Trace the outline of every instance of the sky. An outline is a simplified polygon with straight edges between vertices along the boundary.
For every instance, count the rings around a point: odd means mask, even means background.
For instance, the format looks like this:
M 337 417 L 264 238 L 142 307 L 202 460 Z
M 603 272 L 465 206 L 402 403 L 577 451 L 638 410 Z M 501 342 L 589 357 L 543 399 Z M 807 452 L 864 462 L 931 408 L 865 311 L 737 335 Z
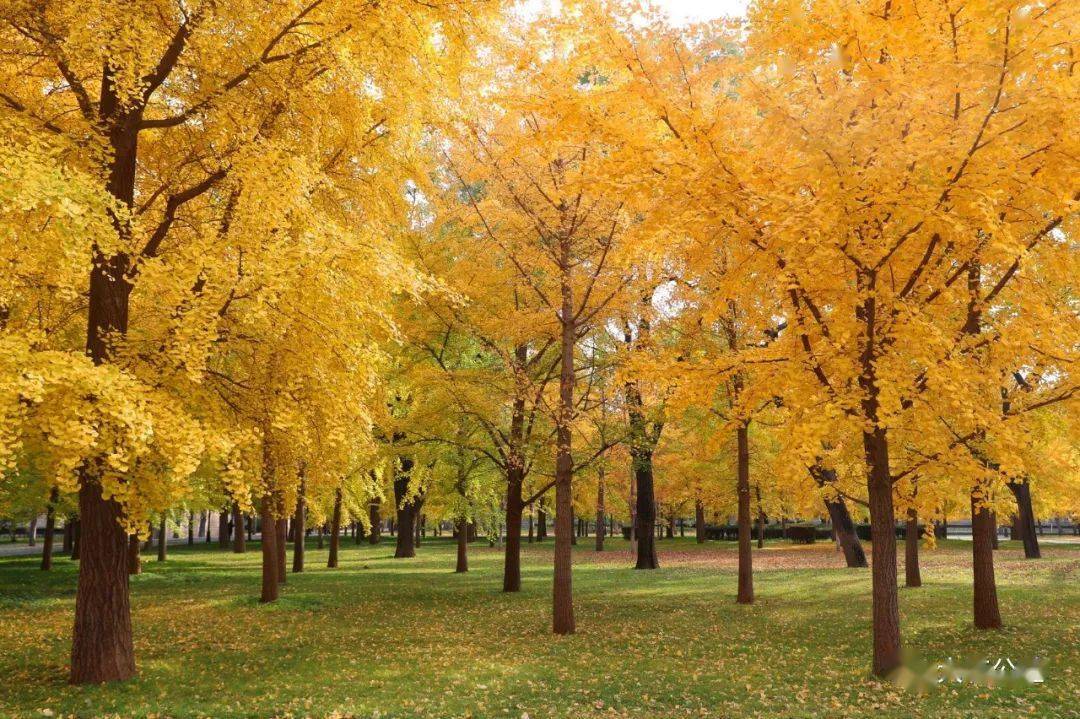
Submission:
M 666 11 L 674 23 L 681 23 L 714 19 L 724 16 L 737 16 L 745 13 L 749 0 L 652 0 L 655 4 Z M 526 15 L 538 13 L 543 8 L 558 6 L 558 0 L 521 0 L 520 6 Z
M 688 22 L 713 19 L 723 16 L 729 16 L 742 15 L 745 11 L 749 0 L 653 0 L 657 5 L 665 9 L 674 22 Z

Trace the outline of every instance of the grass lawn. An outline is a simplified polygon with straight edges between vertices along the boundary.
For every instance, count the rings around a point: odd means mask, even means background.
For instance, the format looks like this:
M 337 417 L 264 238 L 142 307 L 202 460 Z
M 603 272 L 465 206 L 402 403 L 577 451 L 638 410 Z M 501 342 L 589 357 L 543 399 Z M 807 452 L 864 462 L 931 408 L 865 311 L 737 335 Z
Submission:
M 556 638 L 550 634 L 550 545 L 526 545 L 521 594 L 501 594 L 501 553 L 481 543 L 472 545 L 468 575 L 452 574 L 454 546 L 447 540 L 425 540 L 415 560 L 394 560 L 390 541 L 374 547 L 344 540 L 340 569 L 325 569 L 326 552 L 309 543 L 307 573 L 291 575 L 279 603 L 260 607 L 257 544 L 242 556 L 208 547 L 173 548 L 165 565 L 144 556 L 144 574 L 132 578 L 133 619 L 139 676 L 124 684 L 76 689 L 65 684 L 75 595 L 76 565 L 63 557 L 49 574 L 38 571 L 36 557 L 0 559 L 0 717 L 80 716 L 255 717 L 285 716 L 432 717 L 852 717 L 1080 717 L 1080 546 L 1045 545 L 1042 561 L 1024 561 L 1016 542 L 1006 542 L 995 557 L 1005 630 L 977 633 L 971 626 L 969 544 L 951 541 L 923 554 L 923 588 L 900 591 L 904 644 L 933 659 L 964 655 L 1049 659 L 1045 684 L 1022 688 L 936 687 L 921 695 L 869 678 L 869 571 L 847 569 L 827 542 L 798 548 L 782 541 L 755 551 L 757 604 L 735 605 L 735 552 L 733 543 L 694 544 L 690 538 L 660 541 L 660 571 L 632 571 L 626 541 L 610 541 L 611 550 L 597 556 L 588 540 L 576 547 L 574 585 L 578 635 Z

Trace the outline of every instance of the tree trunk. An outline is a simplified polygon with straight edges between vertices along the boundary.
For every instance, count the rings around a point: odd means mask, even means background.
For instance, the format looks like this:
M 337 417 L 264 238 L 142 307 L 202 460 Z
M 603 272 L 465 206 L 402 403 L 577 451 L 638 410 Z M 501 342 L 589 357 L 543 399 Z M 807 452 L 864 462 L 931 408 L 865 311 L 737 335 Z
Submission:
M 536 542 L 542 542 L 547 536 L 547 514 L 545 510 L 544 498 L 540 497 L 538 502 L 537 513 Z
M 606 510 L 605 503 L 605 473 L 602 466 L 598 471 L 598 484 L 596 514 L 596 526 L 595 551 L 600 552 L 604 551 L 605 526 L 606 518 L 605 514 Z
M 901 661 L 901 645 L 898 600 L 895 524 L 887 435 L 883 428 L 878 427 L 863 433 L 863 441 L 868 469 L 868 489 L 872 544 L 872 558 L 873 673 L 885 677 L 898 667 Z
M 977 507 L 977 498 L 974 490 L 971 497 L 972 519 L 972 535 L 974 591 L 973 596 L 974 622 L 977 629 L 996 629 L 1002 626 L 997 597 L 992 544 L 993 522 L 990 510 L 986 507 Z
M 220 549 L 224 549 L 228 547 L 230 538 L 229 513 L 228 511 L 223 510 L 219 512 L 218 525 L 219 536 L 218 539 L 218 545 Z
M 705 515 L 705 508 L 703 502 L 699 499 L 695 499 L 695 536 L 698 544 L 703 544 L 706 540 Z
M 166 561 L 167 555 L 167 527 L 166 518 L 162 516 L 159 523 L 158 549 L 157 558 L 158 563 Z
M 71 684 L 99 683 L 126 679 L 136 674 L 130 615 L 128 571 L 127 537 L 120 523 L 122 512 L 120 505 L 113 499 L 103 499 L 99 482 L 84 467 L 79 496 L 79 521 L 73 551 L 82 557 L 79 568 L 70 674 Z
M 530 508 L 528 518 L 528 543 L 534 543 L 534 521 L 533 517 L 534 511 L 530 505 Z
M 905 586 L 913 588 L 921 586 L 921 576 L 919 562 L 919 545 L 918 516 L 916 508 L 912 507 L 907 510 L 907 523 L 905 533 Z
M 339 553 L 340 533 L 342 513 L 343 490 L 341 486 L 336 489 L 330 530 L 329 547 L 328 568 L 336 568 L 339 564 Z
M 570 521 L 571 527 L 571 545 L 575 547 L 577 543 L 578 531 L 578 523 L 574 512 L 572 504 L 571 507 L 571 517 Z
M 306 480 L 302 472 L 300 488 L 297 496 L 297 500 L 293 523 L 293 534 L 294 538 L 292 572 L 297 573 L 304 572 L 305 538 L 305 498 Z
M 571 424 L 574 411 L 574 391 L 575 381 L 574 350 L 577 338 L 572 289 L 569 279 L 569 240 L 562 239 L 560 253 L 562 261 L 560 328 L 560 370 L 559 403 L 556 419 L 555 496 L 556 517 L 553 582 L 553 633 L 563 635 L 575 633 L 572 586 L 572 491 L 573 469 Z
M 141 574 L 142 569 L 141 564 L 141 543 L 137 535 L 133 534 L 128 538 L 128 575 L 135 575 Z
M 276 531 L 275 544 L 277 563 L 276 572 L 275 576 L 279 584 L 286 584 L 287 578 L 287 573 L 286 569 L 287 563 L 286 551 L 287 520 L 284 516 L 276 519 L 272 529 Z
M 279 593 L 277 574 L 278 570 L 278 554 L 276 544 L 276 526 L 277 522 L 273 515 L 273 499 L 268 495 L 263 497 L 261 508 L 261 544 L 262 566 L 262 590 L 260 602 L 265 603 L 277 601 Z
M 522 467 L 515 461 L 507 468 L 507 485 L 505 517 L 507 528 L 507 536 L 504 551 L 503 592 L 518 592 L 521 588 L 521 524 L 523 509 L 522 484 L 523 486 Z M 467 533 L 467 529 L 463 524 L 459 526 L 459 534 Z M 462 551 L 460 541 L 459 537 L 459 553 Z M 530 517 L 530 542 L 531 540 L 531 521 Z
M 843 498 L 838 496 L 835 500 L 825 500 L 826 507 L 839 544 L 845 556 L 847 568 L 864 568 L 868 566 L 864 550 L 859 539 L 849 512 Z
M 992 550 L 999 550 L 999 545 L 998 529 L 996 512 L 990 511 L 991 530 L 990 533 Z
M 74 522 L 72 518 L 65 519 L 62 541 L 62 552 L 65 554 L 69 554 L 72 549 L 72 542 Z
M 237 501 L 232 504 L 232 519 L 233 523 L 232 538 L 233 553 L 241 554 L 246 552 L 246 538 L 244 528 L 244 516 Z
M 1019 537 L 1023 542 L 1025 558 L 1032 559 L 1041 558 L 1041 553 L 1036 532 L 1033 510 L 1030 485 L 1028 481 L 1010 481 L 1007 485 L 1013 494 L 1017 504 L 1017 513 Z
M 754 599 L 752 557 L 751 499 L 750 494 L 748 425 L 743 421 L 736 430 L 737 446 L 737 497 L 738 507 L 737 512 L 738 534 L 738 577 L 737 604 L 752 604 Z
M 468 572 L 468 558 L 467 551 L 468 541 L 467 520 L 462 518 L 457 521 L 457 551 L 455 573 L 463 573 Z M 504 583 L 504 591 L 517 591 L 505 589 L 505 580 Z
M 188 512 L 187 535 L 187 543 L 189 546 L 193 546 L 195 541 L 195 534 L 194 513 L 191 511 Z
M 655 532 L 656 512 L 652 465 L 652 452 L 647 449 L 641 449 L 633 461 L 637 492 L 636 502 L 635 523 L 637 546 L 635 569 L 657 569 L 659 565 L 655 545 Z
M 760 486 L 760 484 L 756 484 L 755 489 L 757 508 L 757 528 L 758 532 L 757 539 L 757 545 L 760 550 L 764 547 L 764 539 L 766 519 L 767 519 L 763 509 Z
M 51 491 L 49 500 L 46 510 L 46 519 L 45 532 L 40 569 L 44 571 L 52 570 L 52 559 L 54 543 L 56 505 L 59 499 L 58 489 L 54 487 Z
M 205 530 L 205 542 L 209 545 L 212 541 L 212 517 L 211 512 L 208 510 L 202 513 L 201 525 Z
M 415 557 L 415 547 L 414 542 L 415 532 L 414 525 L 416 518 L 415 513 L 416 505 L 415 498 L 408 497 L 410 476 L 413 465 L 413 459 L 402 456 L 394 483 L 395 503 L 397 507 L 397 538 L 394 558 L 410 558 Z

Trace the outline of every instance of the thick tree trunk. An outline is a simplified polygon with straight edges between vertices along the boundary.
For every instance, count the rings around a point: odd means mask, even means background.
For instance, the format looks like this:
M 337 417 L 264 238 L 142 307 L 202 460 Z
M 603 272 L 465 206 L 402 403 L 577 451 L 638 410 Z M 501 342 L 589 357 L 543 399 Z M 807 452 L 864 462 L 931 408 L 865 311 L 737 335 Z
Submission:
M 736 430 L 737 446 L 737 488 L 738 556 L 738 577 L 737 604 L 751 604 L 754 600 L 752 553 L 751 499 L 750 494 L 748 425 L 742 422 Z
M 28 523 L 28 533 L 27 541 L 29 547 L 36 547 L 36 532 L 38 519 L 36 513 Z
M 187 535 L 187 542 L 189 546 L 193 546 L 195 541 L 195 534 L 194 513 L 191 511 L 188 512 Z
M 907 521 L 905 533 L 905 586 L 913 588 L 921 587 L 921 576 L 919 562 L 919 544 L 918 517 L 917 510 L 912 507 L 907 510 Z
M 237 501 L 232 504 L 232 519 L 233 523 L 232 542 L 233 553 L 241 554 L 246 552 L 246 538 L 244 528 L 244 516 Z
M 656 517 L 655 496 L 653 486 L 652 451 L 642 449 L 634 459 L 634 473 L 637 489 L 635 523 L 637 545 L 635 569 L 655 569 L 659 567 L 655 544 L 655 529 Z
M 128 538 L 128 575 L 135 575 L 141 574 L 142 569 L 141 562 L 141 543 L 137 535 L 133 534 Z
M 292 571 L 296 573 L 304 572 L 305 538 L 305 498 L 306 480 L 302 473 L 293 523 L 293 533 L 294 541 Z
M 127 537 L 120 523 L 122 512 L 120 505 L 113 499 L 103 499 L 99 482 L 84 469 L 79 495 L 79 524 L 74 548 L 81 556 L 78 581 L 71 663 L 70 682 L 74 684 L 99 683 L 126 679 L 136 674 L 130 615 L 128 573 Z
M 468 572 L 468 553 L 467 555 L 468 541 L 467 521 L 463 518 L 457 521 L 457 551 L 455 573 L 463 573 Z M 504 584 L 504 591 L 516 591 L 506 589 Z
M 50 498 L 47 506 L 46 513 L 45 535 L 43 541 L 42 559 L 41 560 L 40 569 L 44 571 L 51 570 L 53 553 L 54 542 L 56 505 L 59 499 L 58 489 L 54 487 L 50 493 Z
M 279 588 L 277 576 L 278 568 L 278 554 L 276 544 L 277 535 L 276 530 L 277 521 L 274 517 L 272 509 L 274 503 L 272 497 L 264 495 L 261 506 L 261 545 L 262 567 L 262 590 L 260 602 L 265 603 L 276 601 L 279 594 Z
M 229 512 L 225 510 L 221 510 L 218 516 L 218 529 L 219 533 L 218 542 L 219 549 L 224 549 L 228 547 L 230 539 Z
M 413 465 L 413 459 L 402 456 L 394 483 L 395 503 L 397 507 L 397 538 L 394 558 L 410 558 L 415 557 L 414 530 L 416 502 L 414 498 L 408 498 L 410 476 Z
M 863 441 L 868 469 L 868 492 L 871 523 L 872 557 L 873 673 L 885 677 L 898 667 L 901 661 L 901 644 L 898 599 L 895 522 L 887 436 L 884 428 L 876 428 L 872 431 L 863 433 Z
M 977 629 L 996 629 L 1002 626 L 997 597 L 992 544 L 993 522 L 990 510 L 985 507 L 978 507 L 975 491 L 971 497 L 972 518 L 972 537 L 974 590 L 973 595 L 974 623 Z
M 521 468 L 514 461 L 507 471 L 507 485 L 505 518 L 507 527 L 507 536 L 504 551 L 503 592 L 516 592 L 521 590 L 521 523 L 523 511 L 522 490 L 523 481 Z M 467 528 L 463 525 L 459 525 L 459 534 L 467 533 Z
M 1030 484 L 1026 481 L 1017 482 L 1009 481 L 1008 486 L 1016 501 L 1018 509 L 1017 513 L 1019 538 L 1023 541 L 1025 558 L 1032 559 L 1042 558 L 1035 526 L 1035 522 L 1032 503 Z
M 343 491 L 340 485 L 336 490 L 331 523 L 330 528 L 328 568 L 336 568 L 339 564 L 339 555 L 340 533 L 342 513 Z
M 162 562 L 166 561 L 167 555 L 167 527 L 166 518 L 163 516 L 160 520 L 159 525 L 157 561 Z

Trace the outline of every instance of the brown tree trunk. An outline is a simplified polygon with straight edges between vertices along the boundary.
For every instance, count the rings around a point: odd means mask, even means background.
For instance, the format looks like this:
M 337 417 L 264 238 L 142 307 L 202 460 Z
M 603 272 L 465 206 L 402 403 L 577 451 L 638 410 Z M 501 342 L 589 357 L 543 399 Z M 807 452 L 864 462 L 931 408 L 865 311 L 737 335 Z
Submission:
M 232 519 L 233 523 L 232 544 L 234 553 L 242 554 L 246 552 L 246 537 L 244 529 L 244 516 L 237 501 L 232 504 Z
M 195 536 L 194 513 L 190 511 L 188 512 L 187 535 L 187 542 L 189 546 L 194 546 Z
M 261 545 L 262 567 L 262 590 L 260 602 L 265 603 L 276 601 L 279 595 L 279 588 L 277 576 L 278 568 L 278 555 L 276 543 L 277 537 L 277 521 L 273 515 L 274 500 L 268 495 L 263 497 L 261 505 Z
M 122 513 L 120 505 L 113 499 L 103 499 L 98 479 L 84 469 L 79 494 L 79 524 L 74 549 L 81 557 L 78 581 L 71 662 L 70 682 L 74 684 L 99 683 L 126 679 L 136 674 L 130 615 L 128 572 L 128 539 L 120 523 Z
M 990 511 L 991 531 L 990 533 L 992 550 L 999 550 L 999 542 L 997 521 L 996 512 Z
M 842 497 L 824 501 L 838 542 L 844 554 L 847 568 L 864 568 L 868 566 L 864 550 L 857 534 L 847 506 Z
M 572 288 L 569 279 L 569 241 L 564 239 L 560 250 L 562 259 L 561 304 L 560 370 L 559 403 L 556 419 L 555 496 L 556 517 L 553 584 L 553 633 L 563 635 L 575 633 L 572 585 L 572 556 L 571 545 L 572 523 L 572 491 L 573 469 L 571 424 L 574 411 L 574 390 L 575 382 L 574 351 L 577 340 Z
M 547 514 L 545 510 L 544 498 L 540 497 L 538 502 L 537 515 L 536 540 L 538 542 L 542 542 L 547 536 Z
M 518 592 L 521 588 L 521 524 L 523 509 L 522 484 L 523 486 L 522 469 L 515 460 L 507 469 L 507 487 L 505 515 L 507 528 L 507 535 L 504 550 L 503 592 Z M 467 533 L 467 529 L 463 524 L 459 526 L 459 534 Z
M 974 623 L 977 629 L 996 629 L 1002 626 L 997 597 L 992 544 L 993 522 L 990 510 L 985 507 L 978 507 L 976 495 L 973 490 L 971 501 L 972 515 L 972 537 L 974 590 L 973 595 Z
M 49 501 L 47 505 L 45 531 L 40 569 L 46 571 L 51 570 L 52 566 L 52 559 L 54 543 L 55 523 L 55 511 L 56 505 L 59 499 L 58 489 L 54 487 L 51 491 Z
M 604 551 L 605 526 L 606 518 L 605 495 L 605 473 L 602 465 L 598 471 L 598 484 L 596 514 L 596 526 L 595 551 L 600 552 Z
M 737 604 L 751 604 L 754 600 L 752 559 L 752 535 L 750 497 L 748 425 L 744 422 L 739 425 L 736 431 L 737 445 L 737 497 L 738 507 L 737 511 L 738 533 L 738 579 Z
M 468 557 L 467 553 L 468 541 L 467 520 L 462 518 L 457 521 L 457 551 L 455 573 L 463 573 L 468 572 Z M 514 590 L 507 590 L 504 585 L 504 591 L 516 591 Z
M 137 535 L 134 534 L 129 536 L 128 545 L 128 571 L 129 575 L 136 575 L 141 574 L 142 569 L 141 562 L 141 543 Z
M 635 534 L 637 545 L 635 569 L 655 569 L 659 567 L 655 544 L 655 529 L 656 517 L 655 496 L 653 486 L 652 451 L 642 449 L 634 459 L 634 474 L 637 490 L 635 518 Z
M 305 499 L 306 479 L 301 471 L 301 481 L 299 489 L 293 523 L 293 533 L 294 541 L 292 571 L 296 573 L 304 572 L 305 536 Z
M 329 547 L 328 568 L 336 568 L 339 564 L 339 549 L 342 512 L 343 491 L 340 486 L 336 489 L 330 530 Z
M 229 511 L 223 510 L 219 512 L 218 521 L 218 529 L 219 533 L 218 542 L 219 549 L 224 549 L 228 547 L 230 538 L 229 515 Z
M 1032 559 L 1042 558 L 1037 535 L 1033 510 L 1030 485 L 1028 481 L 1010 481 L 1007 486 L 1013 494 L 1017 504 L 1017 520 L 1019 537 L 1023 542 L 1025 558 Z
M 287 561 L 286 552 L 287 520 L 284 516 L 275 520 L 274 530 L 276 531 L 275 546 L 277 559 L 276 578 L 279 584 L 286 584 L 287 578 Z
M 878 676 L 886 676 L 898 667 L 901 661 L 901 644 L 898 599 L 895 522 L 887 436 L 883 427 L 863 433 L 863 441 L 868 469 L 868 489 L 872 544 L 872 559 L 873 672 Z
M 703 502 L 699 499 L 695 499 L 695 536 L 698 544 L 703 544 L 706 540 L 706 531 L 705 508 Z
M 162 516 L 159 523 L 158 549 L 157 558 L 158 563 L 166 561 L 167 555 L 167 531 L 166 518 Z
M 409 484 L 413 462 L 412 458 L 402 457 L 394 482 L 395 501 L 397 508 L 397 538 L 394 558 L 410 558 L 415 557 L 414 533 L 415 513 L 416 505 L 415 498 L 408 498 Z
M 916 508 L 912 507 L 907 510 L 907 522 L 905 532 L 905 586 L 913 588 L 921 586 L 921 576 L 919 562 L 919 545 L 918 516 Z

